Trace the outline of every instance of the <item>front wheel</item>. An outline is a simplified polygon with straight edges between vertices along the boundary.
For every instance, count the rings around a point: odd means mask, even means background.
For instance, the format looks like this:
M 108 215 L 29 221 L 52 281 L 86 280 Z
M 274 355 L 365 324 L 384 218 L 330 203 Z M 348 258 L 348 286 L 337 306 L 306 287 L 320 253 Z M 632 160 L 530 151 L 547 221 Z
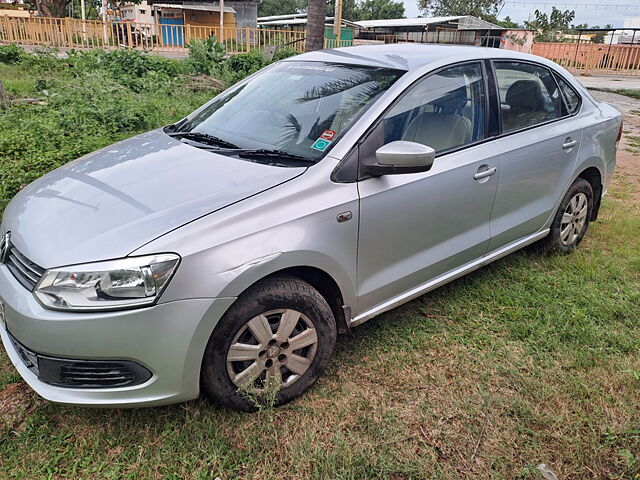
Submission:
M 593 190 L 590 183 L 582 178 L 578 178 L 571 186 L 567 192 L 560 205 L 552 223 L 548 237 L 543 241 L 548 250 L 554 252 L 567 254 L 573 251 L 582 240 L 588 228 L 593 211 L 594 199 Z
M 243 293 L 225 314 L 216 327 L 207 345 L 203 361 L 201 383 L 204 391 L 209 398 L 227 407 L 244 411 L 254 410 L 262 405 L 273 406 L 289 402 L 309 389 L 321 375 L 329 363 L 335 345 L 337 333 L 334 316 L 327 302 L 318 291 L 304 281 L 291 277 L 278 277 L 264 280 Z

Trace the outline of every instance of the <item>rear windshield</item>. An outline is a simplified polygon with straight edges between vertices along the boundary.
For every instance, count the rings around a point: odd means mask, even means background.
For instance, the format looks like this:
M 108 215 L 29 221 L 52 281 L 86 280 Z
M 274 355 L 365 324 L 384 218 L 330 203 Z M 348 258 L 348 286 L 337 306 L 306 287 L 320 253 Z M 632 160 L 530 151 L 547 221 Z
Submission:
M 172 132 L 190 132 L 211 135 L 244 149 L 261 149 L 276 150 L 318 161 L 329 151 L 336 141 L 365 110 L 405 72 L 393 69 L 315 62 L 288 61 L 279 63 L 260 72 L 245 83 L 228 90 L 182 122 L 176 125 Z

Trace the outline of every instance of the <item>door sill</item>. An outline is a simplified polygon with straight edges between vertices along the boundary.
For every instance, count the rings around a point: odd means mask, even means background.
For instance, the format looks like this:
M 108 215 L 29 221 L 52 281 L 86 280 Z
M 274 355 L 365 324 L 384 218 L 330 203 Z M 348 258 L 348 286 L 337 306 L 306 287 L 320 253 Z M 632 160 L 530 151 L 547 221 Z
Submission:
M 351 327 L 359 325 L 376 316 L 422 295 L 441 286 L 465 275 L 513 252 L 539 240 L 548 235 L 550 228 L 523 238 L 494 251 L 483 257 L 459 267 L 390 299 L 364 312 L 349 321 Z

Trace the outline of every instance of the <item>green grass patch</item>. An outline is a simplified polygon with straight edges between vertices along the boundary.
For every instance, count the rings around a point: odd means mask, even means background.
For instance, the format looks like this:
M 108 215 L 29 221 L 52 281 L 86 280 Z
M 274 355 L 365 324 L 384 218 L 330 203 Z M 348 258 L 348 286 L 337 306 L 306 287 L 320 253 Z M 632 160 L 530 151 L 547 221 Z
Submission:
M 621 90 L 616 90 L 616 93 L 637 99 L 640 99 L 640 89 L 619 89 Z

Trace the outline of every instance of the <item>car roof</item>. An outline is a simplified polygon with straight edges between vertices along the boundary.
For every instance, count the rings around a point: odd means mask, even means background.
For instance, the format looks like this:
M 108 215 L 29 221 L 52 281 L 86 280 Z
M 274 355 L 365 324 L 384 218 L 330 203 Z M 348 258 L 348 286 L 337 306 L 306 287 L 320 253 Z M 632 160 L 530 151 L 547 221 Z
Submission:
M 541 57 L 503 49 L 471 46 L 423 44 L 405 44 L 364 45 L 323 50 L 306 53 L 286 59 L 292 61 L 312 61 L 383 67 L 405 70 L 419 69 L 428 65 L 450 59 L 450 63 L 487 58 L 503 58 L 531 60 L 546 64 L 551 63 Z

